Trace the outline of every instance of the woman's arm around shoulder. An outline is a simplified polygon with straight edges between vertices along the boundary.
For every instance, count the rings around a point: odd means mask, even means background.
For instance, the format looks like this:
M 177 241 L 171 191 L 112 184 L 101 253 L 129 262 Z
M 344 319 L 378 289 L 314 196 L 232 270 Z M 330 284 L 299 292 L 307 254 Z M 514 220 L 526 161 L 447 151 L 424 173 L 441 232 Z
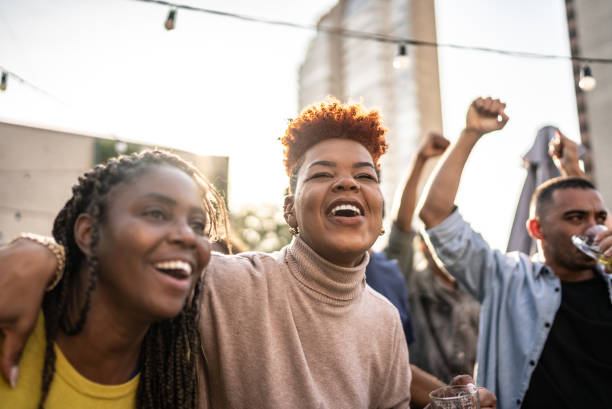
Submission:
M 56 256 L 44 246 L 30 240 L 18 240 L 5 247 L 0 248 L 0 329 L 3 333 L 5 338 L 2 346 L 1 359 L 2 376 L 12 385 L 16 384 L 18 376 L 18 363 L 22 350 L 29 335 L 34 329 L 46 287 L 53 279 L 57 266 Z

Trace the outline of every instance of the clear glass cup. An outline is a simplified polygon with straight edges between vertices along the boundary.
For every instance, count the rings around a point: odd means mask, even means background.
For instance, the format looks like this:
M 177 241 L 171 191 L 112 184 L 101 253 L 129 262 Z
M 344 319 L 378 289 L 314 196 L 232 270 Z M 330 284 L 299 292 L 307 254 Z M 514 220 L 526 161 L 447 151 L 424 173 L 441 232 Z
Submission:
M 480 409 L 479 402 L 478 387 L 471 383 L 466 385 L 452 385 L 446 386 L 436 389 L 429 394 L 431 406 L 431 409 Z
M 572 243 L 580 250 L 587 255 L 598 261 L 601 264 L 605 266 L 612 266 L 612 257 L 605 256 L 599 249 L 599 244 L 594 241 L 595 237 L 601 232 L 609 229 L 603 225 L 595 225 L 586 230 L 583 235 L 576 235 L 572 236 Z

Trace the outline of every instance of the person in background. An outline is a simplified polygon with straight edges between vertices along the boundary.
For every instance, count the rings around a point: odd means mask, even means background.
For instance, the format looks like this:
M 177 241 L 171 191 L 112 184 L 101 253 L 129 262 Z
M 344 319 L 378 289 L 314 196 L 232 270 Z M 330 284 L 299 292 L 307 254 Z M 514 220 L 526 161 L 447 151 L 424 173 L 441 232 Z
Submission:
M 606 223 L 608 216 L 602 197 L 590 182 L 579 177 L 551 179 L 538 187 L 532 198 L 530 216 L 526 228 L 537 241 L 539 257 L 533 260 L 521 252 L 504 253 L 490 248 L 486 241 L 463 220 L 454 203 L 463 169 L 472 149 L 484 134 L 502 129 L 508 120 L 504 103 L 496 99 L 478 98 L 470 105 L 466 119 L 466 127 L 443 160 L 434 177 L 420 213 L 421 218 L 425 224 L 429 243 L 444 266 L 482 305 L 478 350 L 478 381 L 497 395 L 500 408 L 557 408 L 612 407 L 612 350 L 609 346 L 612 339 L 612 277 L 595 261 L 573 246 L 571 236 L 582 234 L 593 225 Z M 599 234 L 596 240 L 606 244 L 612 240 L 611 230 Z M 494 209 L 494 198 L 487 198 L 484 190 L 481 200 L 490 200 Z
M 579 160 L 578 145 L 559 131 L 557 131 L 549 144 L 549 153 L 555 165 L 563 177 L 573 177 L 586 178 L 584 171 L 580 168 Z
M 437 132 L 430 132 L 423 140 L 411 165 L 411 169 L 404 187 L 396 218 L 393 222 L 386 251 L 387 258 L 397 260 L 404 275 L 407 285 L 415 337 L 415 342 L 410 346 L 411 363 L 445 382 L 449 382 L 455 376 L 461 374 L 473 374 L 476 352 L 480 306 L 472 297 L 463 290 L 456 280 L 438 265 L 419 235 L 413 229 L 412 224 L 417 201 L 417 188 L 427 161 L 443 154 L 449 145 L 449 141 Z M 415 241 L 418 248 L 424 256 L 424 260 L 418 267 L 414 265 Z

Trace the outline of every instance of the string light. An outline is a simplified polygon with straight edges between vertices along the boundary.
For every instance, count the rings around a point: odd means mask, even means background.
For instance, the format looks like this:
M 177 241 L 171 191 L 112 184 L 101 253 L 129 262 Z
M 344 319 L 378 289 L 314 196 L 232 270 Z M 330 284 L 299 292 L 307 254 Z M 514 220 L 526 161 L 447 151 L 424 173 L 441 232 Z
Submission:
M 9 76 L 21 83 L 28 86 L 34 90 L 63 105 L 67 104 L 57 97 L 41 88 L 29 81 L 23 78 L 14 72 L 13 72 L 2 66 L 0 66 L 0 71 L 2 71 L 2 78 L 0 84 L 0 88 L 3 92 L 6 88 L 6 84 Z
M 0 91 L 5 91 L 7 87 L 7 79 L 8 75 L 6 71 L 5 73 L 3 70 L 1 77 L 0 84 Z
M 407 49 L 404 57 L 402 47 L 406 48 L 407 45 L 457 49 L 493 53 L 510 56 L 528 58 L 567 60 L 589 63 L 612 64 L 612 58 L 600 58 L 543 54 L 519 51 L 513 51 L 474 46 L 468 46 L 446 43 L 441 43 L 417 40 L 389 35 L 349 30 L 342 28 L 325 26 L 320 24 L 302 24 L 254 17 L 228 12 L 172 3 L 161 0 L 134 0 L 142 2 L 157 4 L 171 7 L 164 25 L 167 30 L 175 29 L 176 15 L 178 9 L 183 9 L 238 19 L 245 21 L 317 31 L 352 38 L 398 44 L 398 54 L 394 59 L 393 65 L 403 65 L 395 62 L 402 57 L 409 60 Z M 39 92 L 65 105 L 63 101 L 12 72 L 0 67 L 2 74 L 0 85 L 0 91 L 6 90 L 8 77 L 9 75 Z M 587 92 L 595 88 L 596 82 L 589 66 L 585 64 L 581 71 L 579 87 Z
M 389 43 L 398 44 L 403 44 L 415 46 L 426 46 L 438 48 L 446 48 L 484 52 L 493 53 L 510 56 L 527 58 L 548 59 L 568 60 L 589 63 L 593 63 L 612 64 L 612 58 L 600 58 L 560 55 L 535 53 L 520 51 L 514 51 L 485 47 L 460 45 L 456 44 L 417 40 L 407 38 L 384 34 L 351 30 L 337 27 L 331 27 L 319 24 L 304 24 L 256 17 L 217 10 L 203 8 L 187 5 L 173 3 L 162 0 L 134 0 L 142 2 L 157 4 L 172 7 L 175 9 L 181 9 L 232 18 L 246 21 L 301 29 L 337 35 L 345 37 Z
M 592 74 L 591 68 L 587 65 L 584 65 L 581 70 L 580 77 L 578 85 L 580 89 L 587 92 L 593 90 L 596 86 L 596 81 Z
M 169 31 L 174 29 L 175 27 L 176 13 L 177 12 L 176 8 L 172 8 L 169 12 L 166 20 L 164 25 L 167 31 L 168 30 Z
M 600 58 L 547 54 L 543 54 L 530 52 L 505 50 L 486 47 L 460 45 L 456 44 L 417 40 L 384 34 L 358 31 L 335 27 L 331 27 L 320 24 L 303 24 L 256 17 L 180 4 L 173 3 L 163 0 L 134 0 L 143 2 L 169 6 L 174 9 L 171 10 L 182 9 L 237 19 L 245 21 L 316 31 L 351 38 L 398 44 L 398 54 L 394 57 L 393 66 L 399 70 L 406 69 L 409 64 L 409 58 L 406 50 L 407 45 L 466 50 L 491 53 L 515 57 L 556 60 L 564 60 L 591 63 L 612 64 L 612 58 Z M 596 82 L 589 67 L 585 65 L 581 72 L 579 87 L 587 92 L 595 88 Z M 174 28 L 174 14 L 171 27 Z
M 398 54 L 394 57 L 393 62 L 393 67 L 398 70 L 402 71 L 407 69 L 409 67 L 410 59 L 407 52 L 407 48 L 405 44 L 400 44 L 398 48 Z

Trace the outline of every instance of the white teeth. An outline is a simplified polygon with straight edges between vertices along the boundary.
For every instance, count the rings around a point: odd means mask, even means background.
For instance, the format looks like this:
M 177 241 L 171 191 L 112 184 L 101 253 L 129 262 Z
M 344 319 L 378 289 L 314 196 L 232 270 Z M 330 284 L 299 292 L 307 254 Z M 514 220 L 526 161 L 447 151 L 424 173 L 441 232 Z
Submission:
M 333 208 L 331 212 L 332 215 L 336 215 L 339 211 L 345 210 L 349 210 L 354 212 L 359 215 L 361 215 L 361 212 L 359 208 L 353 205 L 349 204 L 342 204 Z
M 190 264 L 179 260 L 174 261 L 164 261 L 154 264 L 154 268 L 165 270 L 172 270 L 179 271 L 183 273 L 187 276 L 191 275 L 192 269 Z

